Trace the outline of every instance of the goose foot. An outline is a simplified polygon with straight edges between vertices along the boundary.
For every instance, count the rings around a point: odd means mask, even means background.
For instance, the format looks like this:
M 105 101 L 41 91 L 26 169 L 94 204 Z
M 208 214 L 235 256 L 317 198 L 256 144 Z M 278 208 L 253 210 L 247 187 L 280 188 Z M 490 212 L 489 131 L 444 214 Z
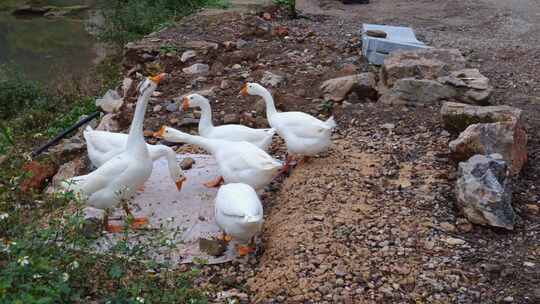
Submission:
M 250 254 L 250 253 L 254 253 L 256 252 L 256 248 L 249 246 L 241 245 L 237 245 L 236 248 L 237 251 L 240 256 L 244 256 Z
M 310 162 L 311 158 L 310 156 L 304 156 L 298 163 L 298 165 L 302 165 L 307 163 Z
M 123 231 L 124 227 L 120 225 L 115 225 L 107 223 L 105 226 L 105 230 L 110 233 L 119 233 Z
M 233 238 L 229 235 L 227 235 L 224 231 L 218 238 L 218 239 L 223 241 L 227 243 L 229 243 L 232 239 Z
M 126 214 L 128 219 L 131 218 L 133 219 L 130 226 L 134 229 L 140 229 L 147 225 L 148 225 L 149 221 L 147 217 L 137 217 L 139 218 L 134 217 L 126 201 L 125 203 L 125 200 L 122 204 L 122 208 L 123 208 Z
M 205 185 L 205 186 L 209 188 L 219 187 L 224 181 L 223 177 L 221 176 L 219 176 L 219 177 L 213 180 L 203 184 Z
M 287 154 L 285 163 L 282 168 L 280 172 L 280 174 L 285 174 L 289 173 L 291 169 L 296 163 L 293 155 Z
M 138 218 L 134 218 L 133 223 L 132 221 L 131 227 L 134 229 L 140 229 L 149 224 L 149 221 L 147 217 L 142 217 Z

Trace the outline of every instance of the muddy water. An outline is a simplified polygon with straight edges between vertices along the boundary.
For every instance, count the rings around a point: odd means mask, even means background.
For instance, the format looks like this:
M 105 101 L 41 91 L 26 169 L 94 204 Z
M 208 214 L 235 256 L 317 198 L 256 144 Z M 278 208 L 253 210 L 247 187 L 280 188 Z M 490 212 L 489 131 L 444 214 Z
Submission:
M 89 11 L 63 17 L 53 18 L 38 17 L 28 18 L 16 18 L 8 11 L 0 11 L 0 64 L 11 63 L 21 68 L 29 78 L 48 83 L 62 75 L 68 74 L 75 75 L 85 73 L 93 64 L 98 56 L 99 50 L 94 37 L 89 34 L 87 30 Z M 45 5 L 63 6 L 84 5 L 93 6 L 95 1 L 89 0 L 70 1 L 66 0 L 48 0 L 41 2 Z

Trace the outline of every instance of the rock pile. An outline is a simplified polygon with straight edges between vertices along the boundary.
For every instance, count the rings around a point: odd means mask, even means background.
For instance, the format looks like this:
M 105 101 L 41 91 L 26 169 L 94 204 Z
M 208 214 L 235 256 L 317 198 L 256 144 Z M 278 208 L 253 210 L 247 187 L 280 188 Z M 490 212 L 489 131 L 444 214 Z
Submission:
M 511 194 L 510 177 L 518 175 L 527 160 L 527 136 L 521 122 L 521 109 L 505 106 L 489 106 L 483 107 L 451 102 L 446 102 L 441 109 L 441 116 L 443 124 L 448 131 L 455 132 L 461 132 L 457 138 L 448 144 L 452 155 L 455 159 L 462 161 L 459 165 L 456 193 L 458 206 L 472 223 L 501 227 L 512 230 L 514 226 L 514 214 L 511 204 Z

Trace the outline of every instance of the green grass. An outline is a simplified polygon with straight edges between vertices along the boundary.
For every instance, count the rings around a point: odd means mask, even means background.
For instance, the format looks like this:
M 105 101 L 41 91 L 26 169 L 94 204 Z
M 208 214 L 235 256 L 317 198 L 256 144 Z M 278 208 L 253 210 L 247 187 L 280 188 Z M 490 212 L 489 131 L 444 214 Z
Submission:
M 182 1 L 174 0 L 113 0 L 103 2 L 101 6 L 105 19 L 105 24 L 101 27 L 99 36 L 101 40 L 112 43 L 123 45 L 129 41 L 133 41 L 152 32 L 157 31 L 194 12 L 201 7 L 218 7 L 225 8 L 229 6 L 228 0 L 186 0 Z
M 195 265 L 188 272 L 178 272 L 166 263 L 158 263 L 149 258 L 155 249 L 164 246 L 174 246 L 175 237 L 160 230 L 149 232 L 144 243 L 136 245 L 128 243 L 129 227 L 109 251 L 100 254 L 94 249 L 95 235 L 86 234 L 88 222 L 84 220 L 82 212 L 83 205 L 75 199 L 72 194 L 48 195 L 41 193 L 25 193 L 20 190 L 20 184 L 29 176 L 20 169 L 29 161 L 28 152 L 78 120 L 81 115 L 95 111 L 94 100 L 88 85 L 83 81 L 63 81 L 54 89 L 44 87 L 27 79 L 15 69 L 5 66 L 0 68 L 0 93 L 2 97 L 2 114 L 4 118 L 0 120 L 0 165 L 0 303 L 143 303 L 187 303 L 202 304 L 207 302 L 205 291 L 193 286 L 199 274 L 199 266 Z M 99 96 L 106 87 L 114 87 L 119 84 L 119 70 L 117 58 L 109 58 L 96 68 L 96 74 L 89 80 L 103 85 L 93 93 Z M 51 164 L 57 161 L 52 157 L 43 155 L 37 158 L 40 163 Z

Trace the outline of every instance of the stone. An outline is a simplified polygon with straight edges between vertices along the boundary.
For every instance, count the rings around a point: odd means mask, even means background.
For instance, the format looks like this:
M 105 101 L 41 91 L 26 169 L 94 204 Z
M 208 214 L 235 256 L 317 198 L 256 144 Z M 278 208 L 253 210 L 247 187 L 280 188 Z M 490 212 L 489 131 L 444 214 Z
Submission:
M 169 102 L 171 103 L 167 104 L 166 109 L 169 112 L 174 112 L 178 110 L 179 108 L 179 104 L 176 102 Z
M 475 155 L 465 162 L 460 162 L 458 170 L 458 179 L 456 185 L 456 191 L 457 205 L 470 222 L 477 224 L 493 226 L 513 230 L 515 221 L 515 214 L 511 205 L 512 199 L 512 193 L 508 171 L 508 166 L 500 154 L 492 154 L 490 155 Z
M 59 157 L 63 159 L 71 157 L 82 152 L 86 148 L 86 144 L 78 137 L 74 136 L 74 137 L 67 139 L 62 140 L 60 144 L 54 147 L 51 151 Z
M 431 48 L 412 51 L 401 51 L 393 53 L 384 60 L 384 64 L 381 70 L 381 83 L 390 89 L 399 79 L 413 77 L 423 79 L 435 80 L 440 77 L 450 75 L 451 71 L 461 70 L 465 68 L 466 61 L 458 49 L 444 49 Z
M 188 117 L 184 117 L 179 125 L 180 126 L 189 126 L 198 125 L 199 121 L 199 119 Z
M 434 80 L 410 78 L 404 78 L 396 81 L 395 85 L 386 93 L 380 97 L 379 101 L 386 104 L 416 104 L 418 103 L 427 104 L 454 97 L 458 93 L 452 87 L 444 85 Z
M 157 105 L 153 107 L 153 112 L 156 113 L 161 111 L 163 107 L 161 105 Z
M 487 155 L 495 153 L 501 154 L 503 158 L 509 165 L 512 175 L 517 175 L 527 160 L 527 135 L 523 127 L 515 119 L 502 122 L 470 125 L 467 129 L 460 134 L 458 138 L 449 143 L 449 147 L 453 157 L 458 160 L 465 160 L 476 154 L 480 154 Z
M 489 79 L 480 73 L 478 69 L 464 69 L 451 72 L 449 76 L 440 77 L 437 81 L 454 87 L 458 92 L 456 99 L 466 103 L 482 105 L 489 105 L 489 99 L 493 91 L 493 87 L 489 83 Z
M 254 26 L 252 26 L 252 30 L 253 29 L 251 34 L 257 37 L 260 37 L 269 36 L 272 32 L 273 27 L 272 26 L 269 22 L 259 17 L 255 18 Z
M 366 35 L 370 36 L 370 37 L 385 38 L 387 37 L 387 33 L 385 31 L 381 30 L 367 30 L 366 33 Z
M 232 67 L 233 70 L 239 70 L 243 67 L 239 64 L 234 64 Z
M 100 98 L 96 99 L 95 103 L 96 107 L 100 107 L 104 112 L 110 113 L 117 112 L 123 104 L 123 98 L 121 97 L 120 96 L 116 90 L 108 90 L 102 98 Z
M 24 5 L 22 6 L 17 8 L 12 11 L 12 14 L 16 16 L 43 16 L 52 9 L 50 8 L 52 7 L 40 7 L 28 5 Z
M 328 80 L 323 83 L 320 88 L 325 94 L 326 99 L 334 101 L 343 101 L 353 91 L 362 99 L 376 99 L 378 94 L 376 88 L 376 79 L 375 74 L 370 72 L 341 77 Z
M 85 237 L 89 238 L 94 239 L 98 238 L 101 234 L 105 227 L 103 227 L 103 217 L 106 211 L 90 207 L 83 208 L 83 214 L 84 220 L 82 228 L 82 233 Z
M 269 71 L 265 71 L 261 80 L 261 84 L 265 86 L 277 87 L 278 86 L 285 80 L 285 77 Z
M 133 95 L 136 91 L 135 83 L 134 82 L 131 78 L 127 77 L 125 77 L 122 82 L 121 88 L 123 96 L 123 98 L 129 97 Z
M 61 182 L 66 180 L 71 177 L 78 176 L 84 174 L 85 168 L 86 170 L 88 165 L 86 160 L 86 158 L 80 157 L 75 159 L 60 166 L 57 172 L 53 177 L 51 181 L 51 185 L 47 188 L 46 193 L 51 194 L 57 189 Z
M 199 250 L 213 256 L 221 256 L 225 252 L 227 247 L 224 241 L 210 239 L 200 238 L 199 241 Z
M 223 90 L 227 89 L 231 87 L 230 81 L 226 80 L 222 80 L 220 84 L 220 88 Z
M 535 215 L 539 215 L 540 213 L 540 206 L 537 204 L 528 204 L 525 206 L 528 213 Z
M 196 57 L 197 53 L 195 51 L 191 50 L 187 50 L 182 53 L 180 60 L 185 63 L 186 62 L 190 60 L 192 58 Z
M 96 129 L 99 130 L 112 132 L 116 132 L 120 131 L 120 126 L 116 118 L 117 114 L 109 113 L 102 117 L 100 122 Z
M 272 19 L 272 17 L 270 13 L 266 12 L 265 13 L 264 12 L 262 16 L 265 20 L 269 20 L 268 21 Z
M 184 47 L 191 49 L 201 49 L 205 50 L 212 49 L 216 50 L 220 47 L 219 46 L 217 43 L 205 41 L 189 41 L 184 44 Z
M 206 64 L 205 64 L 198 63 L 194 64 L 189 67 L 182 69 L 183 72 L 187 74 L 194 74 L 207 73 L 209 70 L 210 69 L 208 65 Z
M 182 170 L 187 170 L 191 169 L 194 164 L 195 164 L 195 160 L 194 159 L 190 157 L 186 157 L 181 161 L 180 166 Z
M 223 123 L 226 124 L 234 124 L 238 123 L 240 119 L 238 114 L 231 113 L 223 116 Z
M 235 44 L 236 46 L 236 48 L 240 49 L 245 47 L 249 45 L 248 42 L 242 39 L 238 39 Z
M 441 118 L 445 129 L 456 133 L 464 131 L 467 127 L 473 124 L 484 123 L 489 123 L 509 121 L 515 119 L 521 123 L 522 119 L 522 112 L 520 109 L 504 105 L 496 106 L 478 106 L 461 103 L 451 102 L 444 102 L 441 108 Z
M 288 27 L 284 26 L 278 26 L 273 29 L 273 34 L 279 37 L 284 37 L 288 35 L 289 35 L 289 31 Z
M 455 238 L 447 236 L 447 237 L 442 238 L 441 240 L 451 246 L 455 246 L 462 245 L 466 243 L 464 240 L 457 238 Z
M 463 218 L 458 218 L 456 225 L 458 230 L 463 233 L 467 233 L 472 231 L 474 227 L 473 226 L 467 219 Z
M 508 303 L 512 303 L 514 302 L 514 298 L 512 296 L 508 296 L 504 298 L 503 301 L 503 302 Z
M 36 191 L 41 191 L 49 178 L 53 177 L 56 172 L 56 168 L 51 165 L 47 164 L 41 164 L 36 161 L 32 161 L 25 164 L 22 169 L 25 173 L 24 178 L 20 186 L 21 191 L 25 192 Z
M 373 101 L 377 100 L 378 96 L 377 85 L 377 78 L 375 74 L 371 72 L 362 73 L 357 75 L 357 83 L 353 87 L 353 92 L 355 92 L 360 101 L 368 100 Z

